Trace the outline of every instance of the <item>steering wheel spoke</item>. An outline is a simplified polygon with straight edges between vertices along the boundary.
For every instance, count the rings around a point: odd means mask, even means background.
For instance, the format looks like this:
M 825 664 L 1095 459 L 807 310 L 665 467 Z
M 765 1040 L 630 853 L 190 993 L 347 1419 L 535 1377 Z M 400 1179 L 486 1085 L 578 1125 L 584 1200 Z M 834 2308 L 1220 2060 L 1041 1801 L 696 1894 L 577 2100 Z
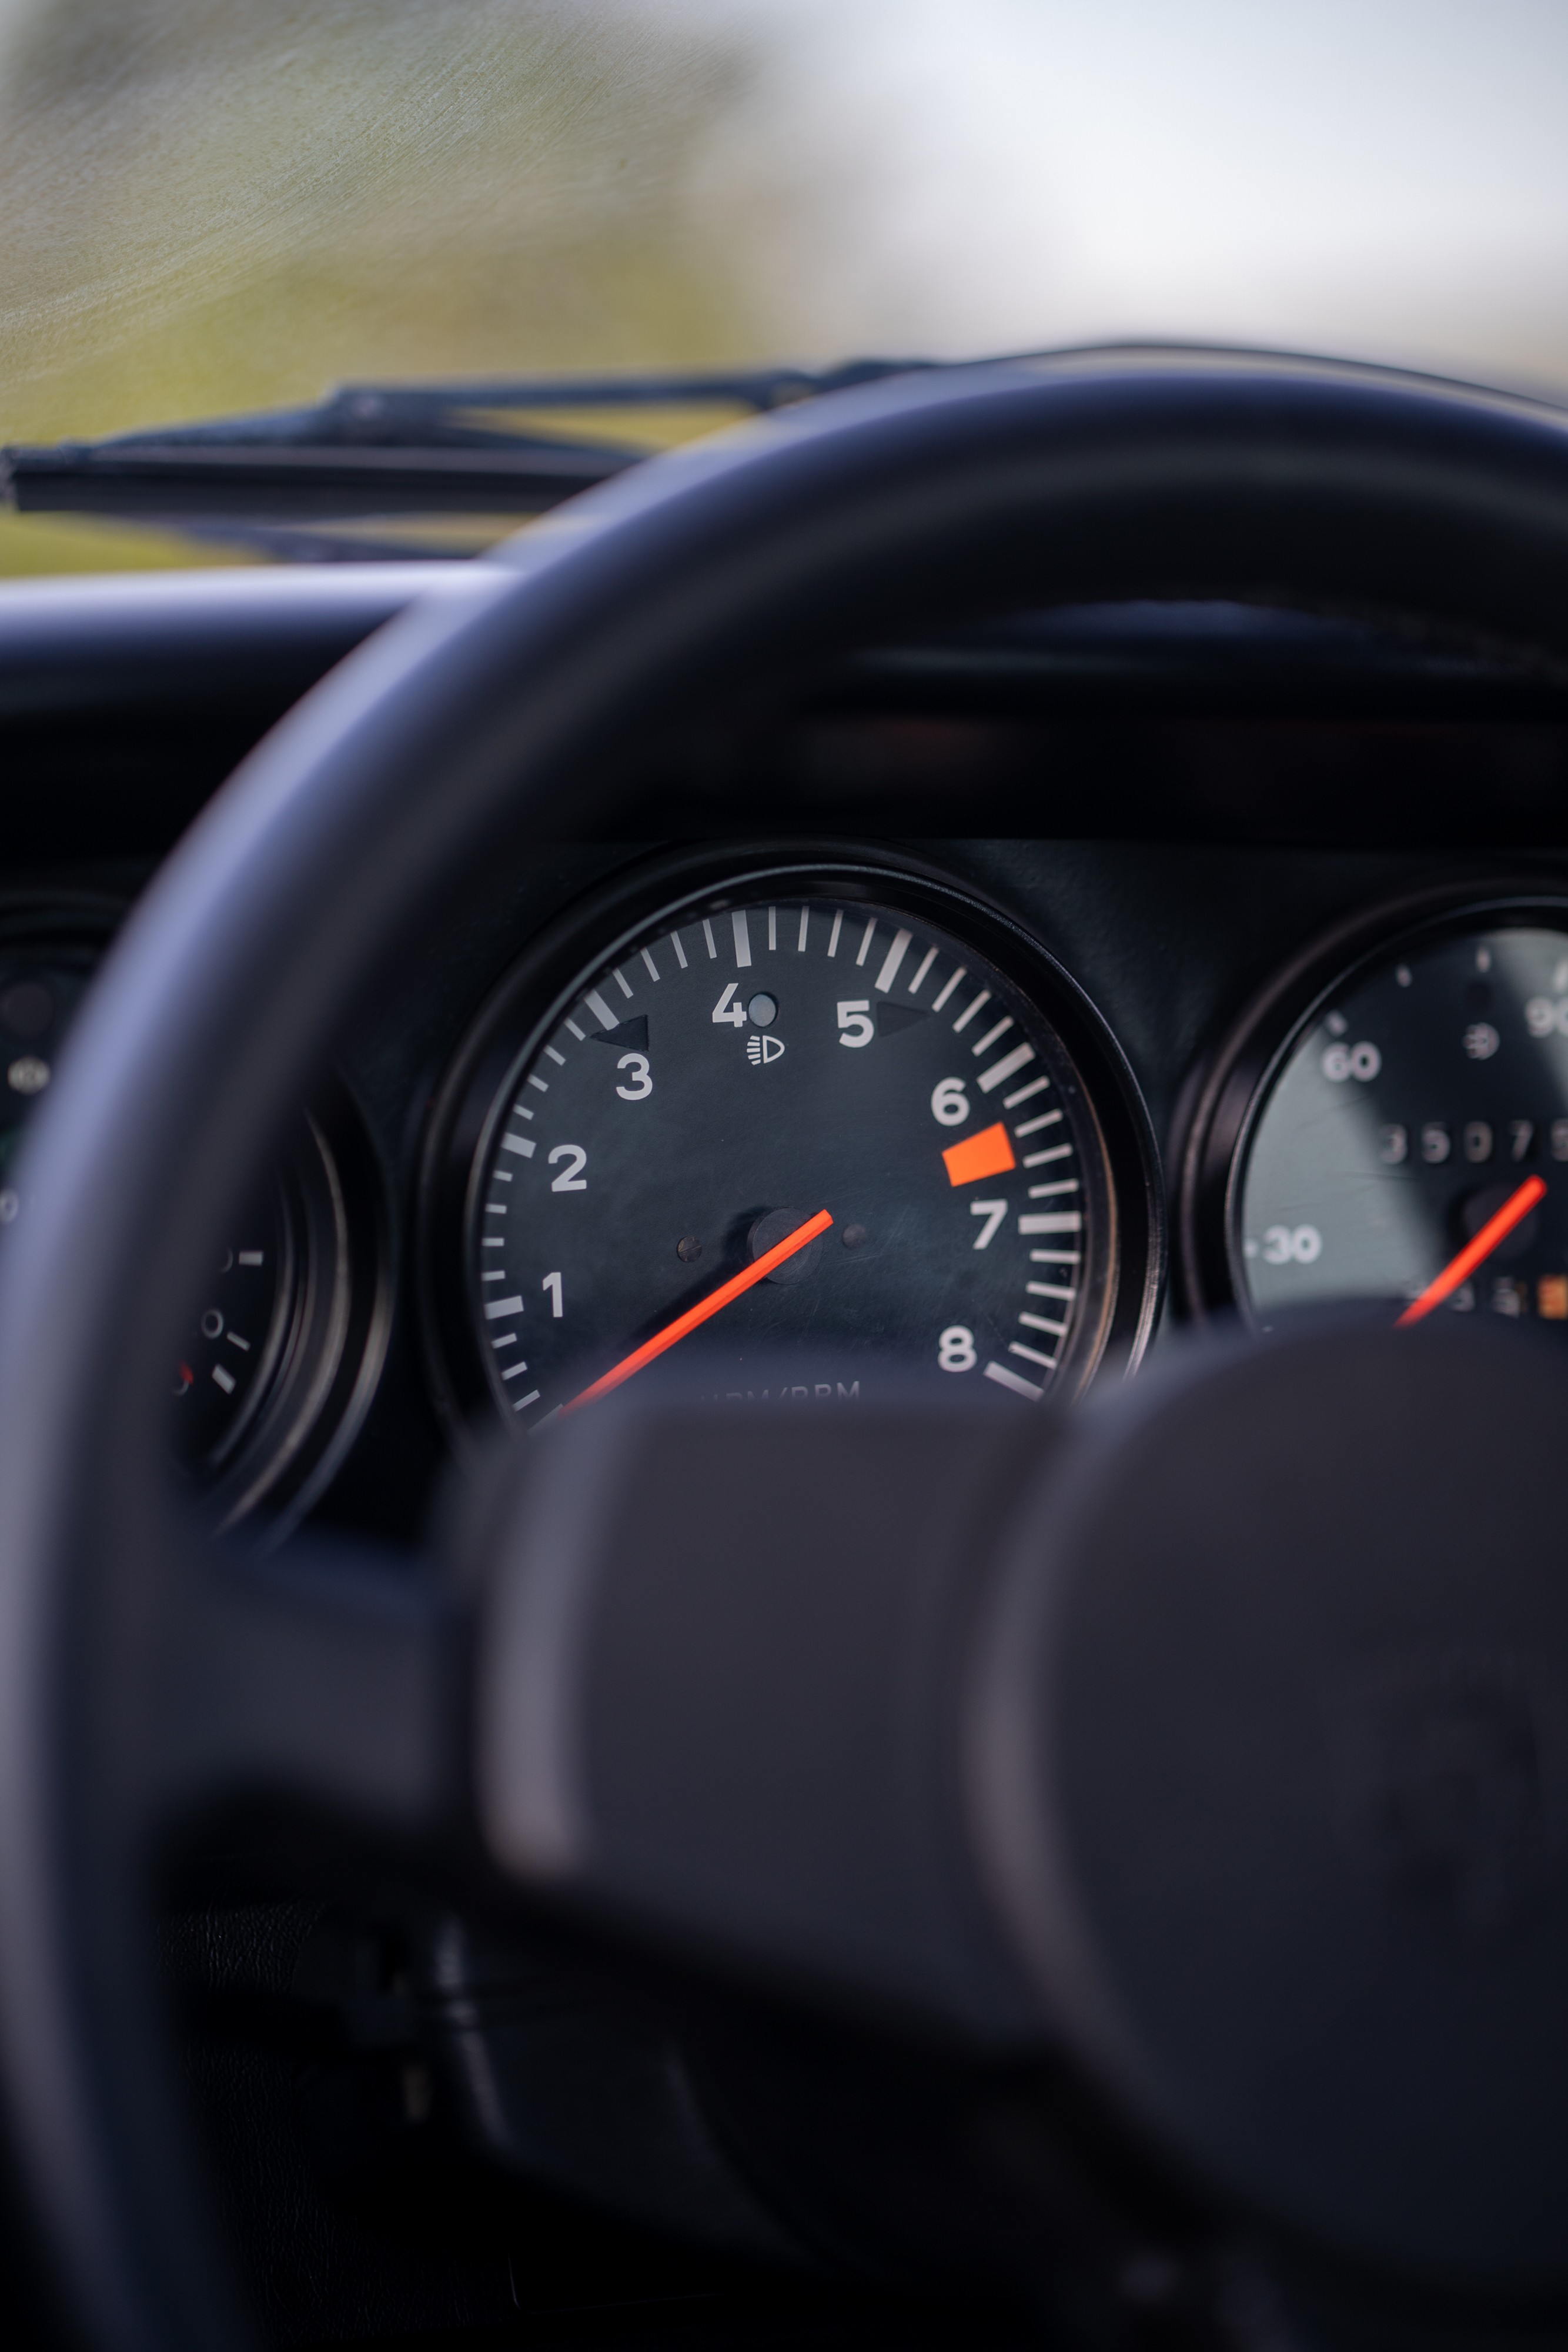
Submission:
M 1040 1999 L 1006 1948 L 976 1882 L 961 1791 L 960 1735 L 967 1664 L 1011 1505 L 1057 1449 L 1057 1423 L 921 1408 L 864 1408 L 857 1413 L 625 1406 L 579 1417 L 525 1458 L 485 1523 L 491 1557 L 476 1660 L 475 1761 L 478 1805 L 491 1854 L 514 1875 L 740 1964 L 859 2001 L 874 1995 L 946 2030 L 994 2044 L 1039 2038 Z
M 434 1563 L 358 1543 L 298 1535 L 279 1551 L 256 1556 L 226 1543 L 191 1549 L 183 1565 L 153 1780 L 156 1813 L 165 1826 L 243 1801 L 303 1805 L 379 1835 L 414 1841 L 435 1839 L 461 1818 L 465 1796 L 462 1695 L 465 1626 L 455 1597 Z

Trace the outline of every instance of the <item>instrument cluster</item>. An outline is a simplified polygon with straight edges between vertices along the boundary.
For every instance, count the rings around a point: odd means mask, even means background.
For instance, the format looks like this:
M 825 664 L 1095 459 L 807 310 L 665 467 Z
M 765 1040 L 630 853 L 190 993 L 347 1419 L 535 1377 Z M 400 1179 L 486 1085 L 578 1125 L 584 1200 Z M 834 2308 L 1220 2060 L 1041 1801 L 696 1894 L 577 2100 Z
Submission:
M 641 860 L 539 928 L 445 1045 L 401 1184 L 349 1075 L 320 1086 L 242 1210 L 170 1370 L 170 1450 L 214 1519 L 281 1535 L 325 1494 L 362 1430 L 398 1324 L 448 1444 L 489 1427 L 532 1434 L 627 1386 L 836 1412 L 912 1388 L 1016 1414 L 1134 1370 L 1157 1330 L 1169 1268 L 1176 1311 L 1271 1331 L 1293 1313 L 1345 1307 L 1410 1325 L 1433 1315 L 1532 1321 L 1568 1336 L 1568 897 L 1531 879 L 1396 893 L 1324 931 L 1281 965 L 1188 1075 L 1182 1114 L 1157 1137 L 1103 984 L 1098 1000 L 1012 907 L 933 861 L 836 847 Z M 29 1178 L 18 1147 L 124 901 L 59 893 L 11 896 L 0 913 L 0 1250 L 26 1232 Z

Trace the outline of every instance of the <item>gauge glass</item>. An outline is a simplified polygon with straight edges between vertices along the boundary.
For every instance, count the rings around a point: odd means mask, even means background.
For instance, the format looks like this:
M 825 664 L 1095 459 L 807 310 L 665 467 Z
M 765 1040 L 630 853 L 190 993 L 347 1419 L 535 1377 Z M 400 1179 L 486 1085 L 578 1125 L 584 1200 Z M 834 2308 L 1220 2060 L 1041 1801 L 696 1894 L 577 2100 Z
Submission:
M 334 1088 L 325 1087 L 320 1102 L 331 1133 L 307 1112 L 258 1192 L 238 1215 L 170 1370 L 169 1432 L 174 1454 L 225 1524 L 264 1508 L 276 1530 L 306 1507 L 342 1454 L 367 1405 L 386 1334 L 375 1182 L 356 1117 Z M 25 1232 L 34 1202 L 21 1146 L 37 1108 L 47 1098 L 104 941 L 84 926 L 74 938 L 29 908 L 16 936 L 7 938 L 0 908 L 0 1248 L 12 1230 Z
M 293 1237 L 282 1187 L 271 1184 L 262 1204 L 242 1219 L 235 1242 L 225 1248 L 174 1373 L 175 1441 L 180 1458 L 190 1467 L 215 1471 L 232 1453 L 273 1387 L 294 1318 L 297 1286 Z
M 492 1398 L 514 1426 L 531 1428 L 632 1377 L 693 1394 L 850 1402 L 914 1380 L 942 1394 L 982 1393 L 1018 1410 L 1082 1384 L 1103 1351 L 1117 1286 L 1117 1202 L 1101 1127 L 1075 1064 L 1042 1002 L 1049 965 L 1028 994 L 983 951 L 895 905 L 841 896 L 756 896 L 675 912 L 578 981 L 517 1058 L 492 1099 L 468 1189 L 466 1277 L 471 1329 Z
M 247 1213 L 241 1235 L 227 1250 L 175 1370 L 173 1438 L 179 1459 L 191 1469 L 211 1475 L 226 1462 L 272 1386 L 284 1349 L 295 1301 L 294 1252 L 288 1214 L 281 1188 L 274 1181 L 258 1207 Z M 33 1114 L 52 1086 L 58 1058 L 100 952 L 97 943 L 40 945 L 19 940 L 0 950 L 0 1229 L 26 1221 L 27 1199 L 14 1179 L 19 1150 Z
M 1291 1306 L 1385 1299 L 1394 1309 L 1535 1320 L 1568 1331 L 1568 928 L 1504 919 L 1414 937 L 1363 965 L 1314 1009 L 1264 1087 L 1233 1184 L 1231 1255 L 1238 1292 L 1263 1328 Z

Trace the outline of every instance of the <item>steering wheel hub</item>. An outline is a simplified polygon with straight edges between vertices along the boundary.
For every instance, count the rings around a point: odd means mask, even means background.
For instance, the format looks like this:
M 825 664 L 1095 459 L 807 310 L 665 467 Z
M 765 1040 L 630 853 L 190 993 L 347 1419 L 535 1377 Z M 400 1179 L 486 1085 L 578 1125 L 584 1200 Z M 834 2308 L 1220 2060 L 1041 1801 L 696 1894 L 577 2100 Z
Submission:
M 1138 2114 L 1242 2199 L 1349 2254 L 1452 2287 L 1542 2292 L 1568 2284 L 1568 1579 L 1563 1572 L 1559 1450 L 1568 1384 L 1547 1345 L 1459 1330 L 1325 1329 L 1151 1380 L 1082 1444 L 1019 1542 L 973 1716 L 985 1801 L 977 1811 L 1000 1890 L 1055 2008 Z

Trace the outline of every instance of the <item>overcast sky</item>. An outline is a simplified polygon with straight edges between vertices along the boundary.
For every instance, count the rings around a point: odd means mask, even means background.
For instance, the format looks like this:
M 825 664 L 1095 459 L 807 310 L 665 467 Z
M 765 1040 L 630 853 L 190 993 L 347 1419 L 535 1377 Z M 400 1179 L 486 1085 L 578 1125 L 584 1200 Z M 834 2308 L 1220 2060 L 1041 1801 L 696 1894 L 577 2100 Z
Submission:
M 733 16 L 749 10 L 764 32 L 767 69 L 717 136 L 706 163 L 715 188 L 749 180 L 769 187 L 774 300 L 817 348 L 894 341 L 952 351 L 1145 334 L 1258 340 L 1568 378 L 1568 4 L 1552 0 L 671 0 Z
M 0 0 L 0 437 L 40 437 L 314 395 L 341 378 L 606 365 L 828 360 L 867 352 L 962 355 L 1140 336 L 1229 341 L 1370 356 L 1568 394 L 1568 0 Z

